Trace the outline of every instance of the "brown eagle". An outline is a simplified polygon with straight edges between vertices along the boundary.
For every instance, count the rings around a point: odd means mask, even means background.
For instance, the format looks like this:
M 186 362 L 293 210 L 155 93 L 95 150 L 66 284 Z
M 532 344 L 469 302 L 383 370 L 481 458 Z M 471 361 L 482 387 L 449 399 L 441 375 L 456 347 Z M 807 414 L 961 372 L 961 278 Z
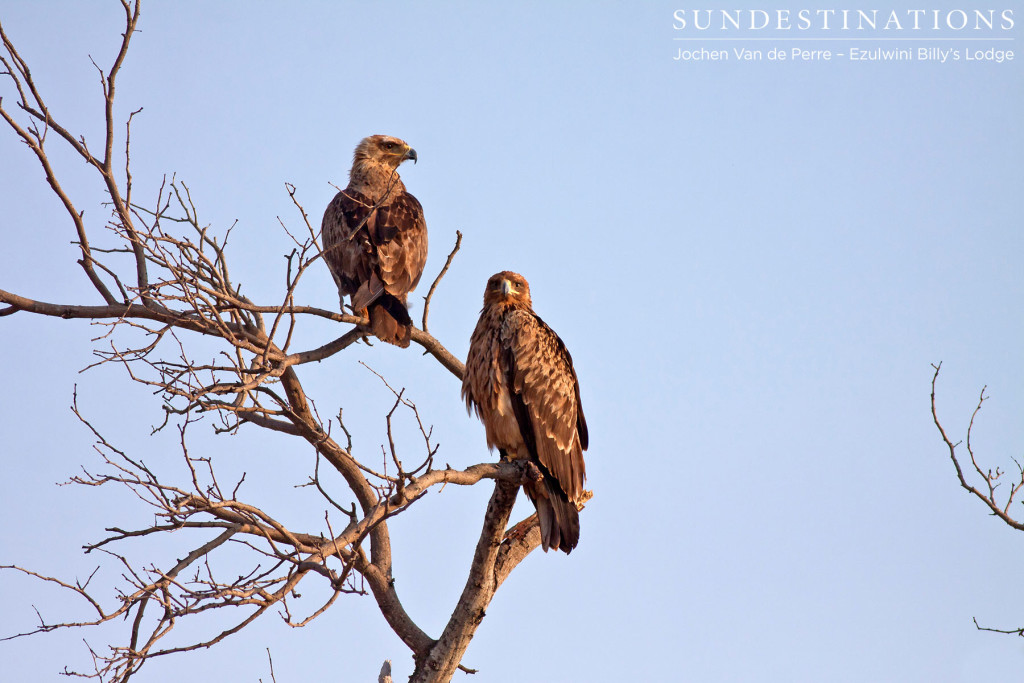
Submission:
M 471 340 L 462 389 L 468 410 L 473 408 L 485 427 L 488 448 L 497 447 L 503 458 L 528 459 L 536 465 L 543 476 L 542 480 L 523 486 L 537 510 L 543 547 L 570 553 L 579 541 L 579 518 L 577 504 L 582 499 L 585 469 L 582 453 L 588 446 L 588 431 L 581 405 L 578 382 L 570 354 L 561 339 L 532 311 L 529 284 L 520 274 L 506 271 L 494 275 L 488 281 L 484 296 L 484 306 Z
M 343 306 L 345 294 L 350 296 L 353 310 L 369 317 L 371 330 L 379 339 L 403 347 L 409 347 L 412 325 L 406 302 L 407 295 L 416 287 L 425 266 L 428 244 L 426 224 L 421 203 L 407 191 L 397 172 L 398 166 L 406 160 L 417 160 L 417 153 L 404 141 L 391 136 L 373 135 L 362 140 L 356 148 L 348 186 L 336 195 L 325 211 L 322 222 L 324 256 L 338 286 Z

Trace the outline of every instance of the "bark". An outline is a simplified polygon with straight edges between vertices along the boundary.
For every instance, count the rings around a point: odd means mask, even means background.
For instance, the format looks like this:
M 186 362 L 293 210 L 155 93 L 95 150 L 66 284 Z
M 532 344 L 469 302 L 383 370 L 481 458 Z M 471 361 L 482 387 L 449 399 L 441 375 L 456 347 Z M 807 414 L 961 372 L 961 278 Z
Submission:
M 475 552 L 469 576 L 456 608 L 441 636 L 434 644 L 425 659 L 419 659 L 410 683 L 446 683 L 451 680 L 481 621 L 498 585 L 495 568 L 505 531 L 519 488 L 519 484 L 498 480 L 488 505 L 483 527 Z

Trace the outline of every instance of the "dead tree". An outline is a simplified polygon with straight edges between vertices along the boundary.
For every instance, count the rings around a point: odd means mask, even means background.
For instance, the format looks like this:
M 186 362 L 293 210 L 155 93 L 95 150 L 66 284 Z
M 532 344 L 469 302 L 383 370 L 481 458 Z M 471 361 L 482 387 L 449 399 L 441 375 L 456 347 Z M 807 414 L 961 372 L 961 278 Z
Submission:
M 229 229 L 220 232 L 200 222 L 187 185 L 176 177 L 164 178 L 154 202 L 142 203 L 133 191 L 130 142 L 133 113 L 120 123 L 114 117 L 116 82 L 140 18 L 140 0 L 120 0 L 125 14 L 121 46 L 111 66 L 99 70 L 105 107 L 104 136 L 99 146 L 67 129 L 52 114 L 28 67 L 2 26 L 0 116 L 41 165 L 50 188 L 63 205 L 80 254 L 77 262 L 92 286 L 91 300 L 48 302 L 0 289 L 0 316 L 37 315 L 88 321 L 104 329 L 96 349 L 97 363 L 123 366 L 130 380 L 153 388 L 167 416 L 160 428 L 177 429 L 186 477 L 171 482 L 92 427 L 74 402 L 75 413 L 93 432 L 104 467 L 73 477 L 74 483 L 94 487 L 128 487 L 154 514 L 154 524 L 140 528 L 110 528 L 108 536 L 87 546 L 119 566 L 126 582 L 112 600 L 93 594 L 89 587 L 8 564 L 2 569 L 28 574 L 79 596 L 92 611 L 91 620 L 42 624 L 12 637 L 119 621 L 127 623 L 123 641 L 94 654 L 95 670 L 84 675 L 102 680 L 127 682 L 150 659 L 215 645 L 273 609 L 294 627 L 307 624 L 348 594 L 371 594 L 388 624 L 412 653 L 415 664 L 414 681 L 448 681 L 455 671 L 495 591 L 520 561 L 540 544 L 535 515 L 507 527 L 520 483 L 538 474 L 522 464 L 485 462 L 462 470 L 435 466 L 436 447 L 414 404 L 398 389 L 387 417 L 389 447 L 383 468 L 355 452 L 342 415 L 323 420 L 299 378 L 303 364 L 337 357 L 365 337 L 365 318 L 301 304 L 295 293 L 309 267 L 322 267 L 319 235 L 290 185 L 286 186 L 295 208 L 299 230 L 280 225 L 295 245 L 287 257 L 284 289 L 275 301 L 257 303 L 244 294 L 228 266 Z M 474 485 L 486 480 L 495 484 L 463 592 L 444 631 L 435 638 L 410 619 L 392 577 L 392 550 L 387 519 L 406 512 L 432 487 Z M 190 452 L 185 434 L 199 420 L 212 421 L 226 438 L 242 429 L 270 430 L 290 438 L 295 448 L 316 451 L 316 465 L 308 475 L 310 495 L 319 496 L 326 511 L 322 529 L 288 529 L 273 513 L 240 499 L 241 482 L 220 482 L 213 458 Z M 102 225 L 89 224 L 52 164 L 47 151 L 56 144 L 72 151 L 102 181 L 109 213 Z M 191 552 L 171 566 L 132 563 L 115 549 L 127 539 L 173 533 L 192 534 Z M 460 245 L 458 241 L 426 297 L 422 322 L 411 338 L 435 361 L 460 379 L 465 368 L 426 328 L 430 300 Z M 212 611 L 236 614 L 229 629 L 170 648 L 161 640 L 172 628 L 187 629 L 194 616 Z M 408 410 L 420 426 L 425 449 L 416 466 L 406 465 L 391 435 L 391 416 Z M 296 349 L 292 341 L 303 324 L 315 319 L 334 321 L 346 332 L 314 348 Z M 240 576 L 216 576 L 210 560 L 229 547 L 249 552 L 252 570 Z M 289 602 L 300 583 L 323 597 L 319 607 L 306 615 L 293 615 Z M 345 483 L 347 491 L 330 490 L 321 477 L 322 468 L 333 470 Z
M 987 386 L 981 389 L 977 403 L 971 415 L 964 441 L 952 441 L 939 419 L 936 403 L 936 386 L 942 363 L 933 366 L 934 372 L 931 384 L 931 411 L 934 423 L 947 449 L 961 487 L 983 503 L 990 513 L 1015 530 L 1024 531 L 1024 523 L 1013 516 L 1011 509 L 1024 486 L 1024 465 L 1014 460 L 1017 472 L 1013 477 L 1007 477 L 1007 472 L 998 466 L 993 469 L 980 463 L 972 443 L 972 435 L 976 420 L 987 398 L 986 394 Z M 982 627 L 975 618 L 974 622 L 978 630 L 1017 635 L 1024 638 L 1024 627 L 1013 629 L 1002 629 Z M 957 449 L 963 445 L 969 465 L 964 461 L 963 454 L 958 455 Z M 997 492 L 1005 483 L 1005 489 Z

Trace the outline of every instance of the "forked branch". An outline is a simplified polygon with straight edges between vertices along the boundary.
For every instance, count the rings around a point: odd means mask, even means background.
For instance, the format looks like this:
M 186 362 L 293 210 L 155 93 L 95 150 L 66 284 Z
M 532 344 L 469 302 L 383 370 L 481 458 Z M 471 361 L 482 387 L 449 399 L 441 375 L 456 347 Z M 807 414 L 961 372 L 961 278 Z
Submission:
M 333 359 L 367 336 L 367 319 L 340 311 L 329 311 L 301 303 L 303 277 L 321 257 L 320 237 L 291 184 L 285 187 L 300 218 L 297 231 L 278 219 L 291 242 L 280 277 L 283 289 L 268 302 L 251 301 L 229 264 L 231 227 L 220 231 L 201 221 L 189 187 L 175 176 L 154 179 L 151 202 L 139 201 L 146 180 L 132 175 L 131 128 L 142 108 L 135 108 L 123 122 L 114 119 L 117 80 L 140 18 L 140 0 L 120 0 L 125 17 L 118 52 L 106 71 L 97 64 L 104 113 L 102 151 L 98 153 L 54 118 L 25 61 L 0 24 L 0 80 L 10 96 L 0 100 L 0 119 L 31 152 L 69 217 L 82 268 L 99 299 L 52 303 L 0 288 L 0 319 L 19 313 L 88 321 L 98 328 L 94 364 L 122 366 L 130 380 L 150 388 L 162 404 L 164 419 L 153 430 L 178 429 L 177 459 L 153 468 L 114 445 L 81 414 L 75 399 L 71 409 L 92 433 L 102 464 L 72 477 L 70 483 L 100 489 L 125 487 L 153 514 L 151 525 L 110 525 L 105 536 L 86 545 L 84 551 L 101 555 L 123 578 L 114 601 L 99 596 L 89 583 L 67 582 L 10 563 L 1 567 L 57 586 L 88 606 L 87 619 L 48 621 L 40 617 L 38 626 L 8 638 L 123 620 L 129 625 L 124 640 L 102 652 L 90 650 L 96 671 L 81 676 L 126 682 L 151 658 L 213 646 L 270 611 L 294 628 L 310 624 L 345 595 L 372 595 L 385 619 L 417 661 L 416 681 L 448 681 L 457 667 L 494 593 L 515 566 L 541 543 L 534 515 L 507 529 L 518 486 L 540 475 L 525 463 L 483 463 L 460 469 L 435 467 L 434 434 L 403 390 L 392 390 L 395 400 L 386 418 L 385 467 L 368 466 L 374 455 L 357 451 L 339 410 L 337 419 L 322 419 L 298 374 L 307 364 Z M 392 576 L 392 552 L 387 520 L 409 510 L 433 488 L 476 485 L 485 479 L 496 482 L 463 594 L 444 632 L 434 640 L 406 612 Z M 294 451 L 311 455 L 313 475 L 294 474 L 325 507 L 322 526 L 302 530 L 288 527 L 283 513 L 246 501 L 246 475 L 226 483 L 219 479 L 213 456 L 192 452 L 191 426 L 209 418 L 217 434 L 228 436 L 245 429 L 267 429 L 289 438 Z M 55 143 L 83 160 L 102 182 L 106 212 L 102 224 L 90 225 L 51 164 L 49 153 Z M 425 296 L 421 328 L 412 330 L 412 340 L 460 381 L 465 367 L 426 329 L 431 302 L 462 243 L 457 231 L 455 244 Z M 157 539 L 180 550 L 181 559 L 164 566 L 134 560 L 121 548 L 139 538 Z M 190 631 L 183 645 L 162 639 L 174 628 L 212 610 L 234 615 L 227 627 L 211 632 Z M 336 337 L 296 350 L 303 324 L 326 319 L 342 326 Z M 404 410 L 415 418 L 423 442 L 409 446 L 394 437 L 391 419 Z M 301 583 L 318 602 L 300 614 L 295 597 Z M 321 476 L 321 469 L 339 475 L 330 486 Z M 281 461 L 297 461 L 290 450 Z
M 997 496 L 997 490 L 1003 483 L 1007 483 L 1005 476 L 1006 472 L 1000 468 L 984 468 L 979 464 L 971 441 L 975 423 L 984 403 L 988 398 L 985 394 L 987 387 L 982 388 L 978 401 L 969 421 L 965 443 L 961 441 L 953 442 L 940 422 L 936 405 L 936 385 L 941 366 L 933 364 L 934 372 L 931 384 L 931 410 L 934 423 L 947 449 L 961 486 L 986 505 L 991 512 L 1005 523 L 1015 529 L 1024 531 L 1024 524 L 1011 516 L 1010 509 L 1024 485 L 1024 468 L 1017 462 L 1017 478 L 1009 482 L 1005 500 L 1001 502 Z M 956 451 L 961 445 L 965 447 L 973 472 L 982 483 L 981 488 L 970 482 Z
M 932 365 L 934 372 L 931 383 L 931 410 L 934 423 L 947 449 L 961 487 L 983 503 L 991 513 L 1013 529 L 1024 531 L 1024 524 L 1012 516 L 1011 507 L 1024 485 L 1024 467 L 1015 460 L 1017 472 L 1014 479 L 1005 479 L 1006 472 L 999 468 L 986 468 L 980 464 L 972 443 L 972 437 L 976 421 L 987 398 L 985 386 L 980 390 L 978 401 L 971 415 L 967 428 L 966 441 L 953 441 L 948 435 L 939 418 L 936 403 L 936 385 L 942 363 Z M 1024 636 L 1024 628 L 1002 629 L 983 627 L 974 619 L 975 626 L 979 630 Z M 966 450 L 971 468 L 965 468 L 961 461 L 963 455 L 958 455 L 957 450 L 962 444 Z M 996 492 L 1002 484 L 1007 484 L 1004 499 L 1000 499 Z

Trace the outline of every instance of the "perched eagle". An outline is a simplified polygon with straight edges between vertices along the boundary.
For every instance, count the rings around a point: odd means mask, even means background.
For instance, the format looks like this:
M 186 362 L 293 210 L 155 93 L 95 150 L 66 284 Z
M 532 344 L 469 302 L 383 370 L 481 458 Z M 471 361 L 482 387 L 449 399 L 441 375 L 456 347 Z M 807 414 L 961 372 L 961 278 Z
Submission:
M 581 405 L 578 382 L 570 354 L 561 339 L 532 311 L 529 285 L 520 274 L 505 271 L 492 276 L 486 286 L 483 309 L 471 339 L 462 389 L 468 410 L 473 408 L 485 426 L 488 448 L 497 447 L 502 456 L 533 461 L 543 475 L 543 480 L 523 486 L 538 512 L 543 548 L 561 550 L 568 555 L 579 541 L 579 518 L 577 506 L 583 494 L 585 467 L 582 452 L 588 448 L 588 431 Z
M 362 140 L 356 148 L 348 186 L 336 195 L 325 211 L 322 222 L 324 256 L 338 286 L 343 306 L 345 295 L 350 295 L 352 309 L 369 317 L 371 330 L 379 339 L 403 347 L 409 347 L 412 323 L 406 304 L 407 295 L 415 288 L 422 274 L 427 256 L 427 232 L 422 206 L 414 196 L 408 193 L 397 172 L 398 166 L 406 160 L 417 160 L 417 153 L 401 139 L 383 135 L 373 135 Z

